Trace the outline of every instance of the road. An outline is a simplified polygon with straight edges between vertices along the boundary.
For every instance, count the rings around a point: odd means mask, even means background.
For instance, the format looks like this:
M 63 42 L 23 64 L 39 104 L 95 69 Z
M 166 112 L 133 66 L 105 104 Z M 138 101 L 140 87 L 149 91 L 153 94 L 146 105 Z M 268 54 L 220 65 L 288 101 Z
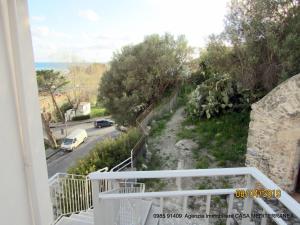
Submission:
M 87 155 L 93 148 L 97 143 L 107 138 L 114 138 L 120 134 L 120 133 L 114 126 L 100 129 L 94 128 L 93 123 L 82 123 L 84 124 L 79 124 L 72 126 L 68 127 L 68 133 L 77 128 L 85 129 L 87 131 L 88 137 L 85 143 L 83 143 L 72 152 L 61 151 L 53 156 L 47 160 L 48 176 L 49 177 L 53 176 L 54 174 L 59 172 L 63 173 L 67 172 L 67 169 L 72 166 L 80 159 Z M 54 134 L 60 134 L 60 128 L 53 128 Z

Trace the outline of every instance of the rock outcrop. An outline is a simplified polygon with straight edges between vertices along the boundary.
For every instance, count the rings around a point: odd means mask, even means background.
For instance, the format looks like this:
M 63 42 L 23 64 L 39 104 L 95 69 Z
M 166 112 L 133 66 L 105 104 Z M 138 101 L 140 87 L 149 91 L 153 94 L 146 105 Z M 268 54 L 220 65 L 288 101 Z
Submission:
M 248 137 L 246 161 L 246 165 L 256 167 L 268 176 L 283 189 L 290 192 L 294 191 L 296 184 L 298 175 L 300 159 L 300 74 L 299 74 L 287 80 L 272 90 L 272 91 L 259 101 L 252 105 L 251 118 Z

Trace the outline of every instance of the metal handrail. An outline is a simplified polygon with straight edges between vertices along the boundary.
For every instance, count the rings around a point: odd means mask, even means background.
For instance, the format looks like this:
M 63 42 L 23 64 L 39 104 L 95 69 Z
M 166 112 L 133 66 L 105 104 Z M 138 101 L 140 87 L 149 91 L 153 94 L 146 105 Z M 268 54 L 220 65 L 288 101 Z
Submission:
M 287 209 L 300 219 L 300 204 L 296 202 L 293 198 L 284 191 L 277 185 L 260 171 L 256 168 L 252 167 L 240 167 L 238 168 L 227 168 L 205 169 L 183 170 L 175 170 L 153 171 L 145 171 L 123 172 L 116 172 L 110 173 L 110 172 L 101 174 L 93 173 L 89 174 L 89 178 L 93 181 L 92 182 L 103 179 L 109 180 L 128 179 L 138 179 L 171 178 L 196 177 L 226 176 L 230 176 L 245 175 L 256 181 L 257 181 L 267 189 L 276 190 L 281 190 L 281 195 L 278 199 Z M 123 194 L 124 197 L 151 197 L 156 196 L 161 194 L 164 196 L 185 195 L 185 191 L 172 192 L 171 190 L 166 192 L 160 193 L 151 192 L 139 193 Z M 114 197 L 118 198 L 121 197 L 120 194 L 109 195 L 111 196 L 106 195 L 106 196 L 99 194 L 99 197 L 104 198 L 109 198 Z M 205 193 L 209 195 L 213 194 L 207 190 L 199 190 L 198 193 Z M 197 193 L 187 193 L 187 197 Z M 220 194 L 221 190 L 216 189 L 215 193 L 219 192 Z M 262 203 L 262 199 L 257 202 Z M 246 189 L 250 189 L 247 186 Z
M 79 179 L 84 179 L 87 177 L 83 175 L 72 174 L 64 173 L 57 173 L 55 174 L 51 177 L 48 179 L 48 183 L 50 186 L 52 182 L 53 183 L 57 178 L 62 177 L 68 177 L 66 176 Z M 103 169 L 105 169 L 104 167 Z
M 113 172 L 101 173 L 93 172 L 88 175 L 91 180 L 95 180 L 106 179 L 110 180 L 119 179 L 131 179 L 135 178 L 138 179 L 155 178 L 159 178 L 194 177 L 200 177 L 219 176 L 242 175 L 252 175 L 253 167 L 238 167 L 236 168 L 226 168 L 204 169 L 199 169 L 177 170 L 165 170 L 161 171 L 157 170 L 153 171 L 131 171 L 117 172 Z
M 110 172 L 115 172 L 120 171 L 129 166 L 130 164 L 131 166 L 131 157 L 128 158 L 117 165 L 110 170 Z
M 91 186 L 91 182 L 88 176 L 73 174 L 61 173 L 57 173 L 48 180 L 50 190 L 50 194 L 51 198 L 55 221 L 58 221 L 62 216 L 69 215 L 80 211 L 89 209 L 92 205 Z M 105 191 L 108 186 L 106 180 L 103 180 L 102 186 Z M 95 172 L 99 173 L 108 171 L 108 166 Z
M 104 168 L 98 170 L 95 172 L 108 172 L 109 168 L 108 167 L 104 167 Z
M 54 219 L 56 219 L 66 215 L 84 210 L 86 210 L 92 206 L 91 191 L 91 181 L 84 176 L 80 176 L 71 174 L 58 174 L 52 178 L 49 183 L 50 193 L 53 209 L 54 215 Z
M 127 194 L 121 193 L 108 193 L 110 194 L 105 193 L 101 193 L 99 194 L 99 198 L 107 200 L 126 199 L 148 198 L 152 198 L 171 197 L 177 197 L 192 196 L 196 196 L 217 195 L 225 195 L 234 194 L 237 189 L 209 189 L 207 190 L 191 190 L 173 191 L 169 191 L 149 192 L 143 192 L 125 193 Z M 243 190 L 241 189 L 239 188 L 239 190 Z M 246 190 L 245 187 L 244 190 Z
M 255 198 L 254 200 L 262 207 L 265 212 L 271 215 L 275 215 L 276 213 L 267 203 L 260 198 Z M 277 224 L 282 225 L 286 225 L 286 223 L 280 218 L 275 218 L 273 219 Z

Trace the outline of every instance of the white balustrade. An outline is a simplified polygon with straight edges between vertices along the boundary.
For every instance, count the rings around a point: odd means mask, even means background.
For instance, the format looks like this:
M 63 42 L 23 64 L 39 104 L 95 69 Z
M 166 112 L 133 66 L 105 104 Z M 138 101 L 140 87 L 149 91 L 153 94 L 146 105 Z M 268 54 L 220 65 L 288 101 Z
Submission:
M 62 216 L 88 209 L 92 206 L 92 198 L 91 183 L 90 179 L 86 176 L 72 174 L 62 173 L 57 173 L 52 177 L 48 180 L 54 216 L 54 220 L 58 221 Z M 108 183 L 105 179 L 100 182 L 98 182 L 99 190 L 104 191 L 108 190 Z M 108 168 L 104 168 L 96 172 L 100 173 L 108 171 Z
M 206 208 L 205 212 L 208 216 L 212 208 L 211 201 L 211 196 L 219 196 L 223 195 L 227 196 L 227 214 L 230 215 L 233 213 L 234 201 L 234 195 L 237 189 L 236 188 L 220 189 L 194 190 L 185 190 L 150 192 L 144 192 L 145 188 L 141 183 L 139 188 L 135 188 L 133 183 L 126 186 L 121 181 L 147 179 L 158 179 L 175 178 L 178 180 L 189 177 L 210 177 L 245 176 L 246 184 L 242 190 L 250 190 L 255 188 L 255 182 L 259 183 L 266 189 L 277 190 L 278 188 L 281 192 L 281 196 L 277 199 L 295 216 L 300 218 L 300 205 L 291 197 L 267 177 L 255 168 L 247 167 L 239 168 L 226 168 L 191 170 L 176 170 L 154 171 L 139 171 L 121 172 L 91 173 L 89 176 L 92 182 L 92 186 L 94 209 L 94 213 L 95 225 L 122 225 L 111 218 L 117 218 L 121 210 L 124 210 L 120 206 L 120 201 L 135 202 L 138 200 L 149 199 L 153 202 L 158 202 L 157 208 L 160 208 L 160 213 L 164 212 L 167 206 L 166 199 L 173 198 L 184 198 L 182 206 L 178 209 L 183 209 L 184 213 L 188 208 L 188 197 L 206 196 Z M 253 207 L 253 200 L 262 208 L 263 212 L 270 214 L 275 214 L 275 212 L 269 204 L 261 198 L 246 198 L 244 201 L 242 212 L 247 214 L 251 214 Z M 110 182 L 120 189 L 113 192 L 104 192 L 99 189 L 99 182 L 104 180 Z M 138 214 L 133 213 L 138 211 L 138 204 L 131 204 L 133 210 L 121 211 L 131 218 L 130 221 L 139 221 Z M 280 218 L 269 218 L 278 224 L 283 225 L 287 223 Z M 246 218 L 241 219 L 242 224 L 250 224 L 250 219 Z M 228 218 L 225 225 L 231 225 L 233 218 Z M 261 224 L 264 225 L 267 223 L 266 218 L 261 218 Z M 209 218 L 206 218 L 202 224 L 209 224 Z M 132 224 L 141 224 L 135 222 Z

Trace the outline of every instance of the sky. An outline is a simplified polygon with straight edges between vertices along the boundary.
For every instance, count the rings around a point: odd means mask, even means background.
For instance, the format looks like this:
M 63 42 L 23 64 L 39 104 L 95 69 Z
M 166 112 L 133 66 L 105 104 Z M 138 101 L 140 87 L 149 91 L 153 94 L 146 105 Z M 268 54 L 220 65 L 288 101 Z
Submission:
M 130 44 L 135 44 L 141 42 L 146 35 L 157 33 L 162 35 L 167 32 L 177 36 L 182 34 L 185 35 L 190 45 L 196 49 L 204 47 L 210 34 L 219 33 L 223 30 L 224 24 L 224 17 L 226 13 L 228 0 L 50 0 L 29 0 L 29 6 L 30 20 L 35 60 L 37 62 L 101 62 L 105 63 L 110 61 L 114 52 L 118 51 L 124 46 Z

